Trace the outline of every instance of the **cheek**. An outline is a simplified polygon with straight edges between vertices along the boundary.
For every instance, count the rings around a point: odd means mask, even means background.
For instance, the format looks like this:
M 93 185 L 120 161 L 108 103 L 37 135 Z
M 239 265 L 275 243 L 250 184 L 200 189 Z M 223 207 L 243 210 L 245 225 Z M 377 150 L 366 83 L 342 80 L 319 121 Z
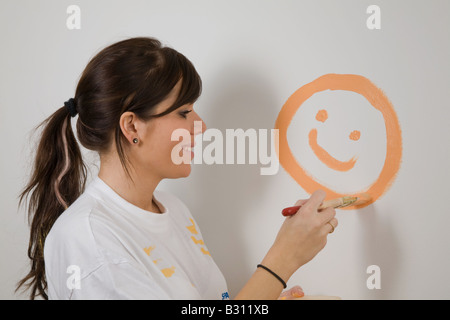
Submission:
M 155 135 L 150 139 L 148 144 L 145 147 L 144 153 L 147 160 L 145 161 L 149 164 L 152 164 L 160 167 L 169 165 L 173 164 L 171 160 L 171 155 L 173 148 L 179 143 L 176 141 L 170 141 L 171 135 L 167 135 L 159 134 L 160 135 Z
M 189 176 L 191 169 L 190 164 L 181 163 L 177 165 L 172 160 L 172 153 L 174 149 L 179 150 L 180 149 L 175 147 L 180 143 L 177 141 L 170 141 L 170 136 L 169 139 L 157 141 L 154 145 L 152 149 L 148 151 L 148 159 L 146 162 L 146 170 L 150 170 L 154 172 L 157 172 L 159 176 L 172 179 Z M 183 156 L 183 152 L 181 150 L 178 155 L 181 157 Z
M 152 125 L 146 133 L 139 155 L 139 160 L 140 164 L 144 170 L 150 170 L 157 173 L 161 176 L 167 178 L 175 178 L 188 176 L 190 173 L 190 164 L 184 164 L 177 165 L 172 160 L 172 151 L 180 149 L 175 147 L 182 142 L 186 143 L 181 136 L 178 140 L 172 141 L 172 137 L 176 129 L 184 129 L 189 132 L 188 128 L 185 128 L 185 123 L 179 123 L 176 119 L 172 119 L 167 118 L 167 121 L 160 119 Z M 184 154 L 180 151 L 179 155 L 180 157 Z M 189 135 L 189 141 L 187 141 L 189 144 L 191 138 Z
M 167 128 L 160 126 L 156 128 L 147 134 L 147 142 L 142 149 L 144 149 L 142 153 L 143 155 L 142 161 L 148 166 L 150 166 L 154 169 L 160 170 L 164 168 L 169 168 L 180 167 L 173 163 L 172 158 L 172 152 L 175 147 L 181 142 L 181 137 L 179 141 L 172 141 L 172 134 L 175 129 Z

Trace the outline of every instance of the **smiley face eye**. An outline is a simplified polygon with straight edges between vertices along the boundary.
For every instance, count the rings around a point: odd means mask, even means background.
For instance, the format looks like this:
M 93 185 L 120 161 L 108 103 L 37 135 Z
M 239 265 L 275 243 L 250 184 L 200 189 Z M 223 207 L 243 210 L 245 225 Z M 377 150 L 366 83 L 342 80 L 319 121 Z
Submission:
M 328 118 L 328 114 L 326 110 L 319 110 L 317 114 L 316 115 L 316 120 L 321 122 L 325 122 Z
M 356 130 L 355 130 L 351 132 L 349 136 L 350 139 L 356 141 L 360 139 L 360 135 L 361 135 L 360 131 Z

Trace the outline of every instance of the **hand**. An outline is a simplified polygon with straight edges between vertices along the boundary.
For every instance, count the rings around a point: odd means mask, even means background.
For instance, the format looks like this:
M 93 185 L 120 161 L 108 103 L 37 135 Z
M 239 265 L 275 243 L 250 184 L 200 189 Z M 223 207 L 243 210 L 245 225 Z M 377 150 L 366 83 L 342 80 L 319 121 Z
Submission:
M 299 286 L 297 285 L 293 287 L 281 293 L 281 294 L 278 299 L 279 300 L 292 300 L 294 299 L 303 297 L 304 295 L 303 289 Z
M 330 222 L 336 229 L 338 222 L 335 218 L 336 211 L 333 207 L 318 211 L 318 208 L 326 197 L 325 191 L 319 190 L 312 194 L 309 200 L 300 200 L 294 205 L 301 206 L 298 212 L 294 215 L 287 217 L 280 229 L 273 245 L 264 259 L 262 263 L 276 273 L 286 281 L 300 267 L 308 262 L 319 252 L 323 249 L 327 242 L 327 237 L 332 228 L 328 222 Z

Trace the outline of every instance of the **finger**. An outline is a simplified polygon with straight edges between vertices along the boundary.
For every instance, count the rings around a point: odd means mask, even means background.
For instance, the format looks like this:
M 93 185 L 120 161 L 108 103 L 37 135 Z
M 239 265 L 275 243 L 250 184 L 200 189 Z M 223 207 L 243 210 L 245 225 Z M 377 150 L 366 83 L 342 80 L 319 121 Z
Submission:
M 333 218 L 325 224 L 324 228 L 325 228 L 327 233 L 333 233 L 337 227 L 338 225 L 338 220 L 335 218 Z
M 297 285 L 292 288 L 291 289 L 291 296 L 294 298 L 299 298 L 304 296 L 304 294 L 303 289 L 299 286 Z
M 295 204 L 295 206 L 301 206 L 305 204 L 307 201 L 308 203 L 308 199 L 302 199 L 298 200 Z
M 297 285 L 281 293 L 279 298 L 277 299 L 282 300 L 291 300 L 297 298 L 303 297 L 304 295 L 304 293 L 301 287 Z
M 337 219 L 335 218 L 334 218 L 329 222 L 336 228 L 337 228 L 339 224 Z
M 294 295 L 298 295 L 302 293 L 303 292 L 300 286 L 295 286 L 291 288 L 287 290 L 286 290 L 281 293 L 279 298 L 291 298 Z M 286 299 L 282 299 L 284 300 Z
M 310 211 L 316 212 L 318 208 L 322 203 L 324 200 L 326 196 L 326 193 L 322 190 L 318 190 L 313 193 L 308 201 L 302 206 L 303 210 L 303 211 L 307 211 L 312 212 Z
M 321 222 L 324 224 L 326 223 L 335 217 L 336 213 L 336 210 L 333 208 L 329 207 L 318 212 L 318 216 L 319 216 Z
M 290 290 L 288 290 L 283 292 L 282 292 L 279 297 L 278 300 L 291 300 L 291 297 Z

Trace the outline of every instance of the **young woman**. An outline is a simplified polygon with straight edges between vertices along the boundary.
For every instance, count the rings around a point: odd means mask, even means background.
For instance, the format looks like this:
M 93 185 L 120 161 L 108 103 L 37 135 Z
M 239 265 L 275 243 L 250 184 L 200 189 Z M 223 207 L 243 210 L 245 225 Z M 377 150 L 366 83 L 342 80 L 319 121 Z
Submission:
M 164 47 L 154 38 L 139 37 L 118 42 L 102 50 L 89 62 L 80 79 L 74 97 L 42 123 L 44 127 L 38 148 L 31 178 L 21 195 L 20 202 L 29 197 L 28 205 L 31 227 L 28 255 L 31 260 L 31 271 L 18 285 L 30 288 L 32 300 L 38 296 L 48 299 L 221 299 L 228 296 L 225 280 L 204 243 L 199 227 L 186 206 L 173 194 L 156 189 L 161 179 L 187 177 L 191 170 L 190 164 L 173 164 L 172 151 L 180 142 L 170 139 L 175 129 L 185 129 L 191 134 L 191 141 L 180 151 L 191 156 L 189 147 L 194 146 L 194 137 L 207 129 L 203 123 L 201 132 L 194 132 L 194 121 L 202 121 L 194 109 L 194 104 L 201 92 L 201 80 L 190 60 L 172 48 Z M 334 209 L 317 210 L 325 196 L 324 191 L 317 191 L 307 200 L 299 200 L 295 205 L 302 205 L 299 212 L 285 220 L 272 246 L 255 272 L 237 295 L 237 299 L 278 299 L 286 282 L 295 271 L 314 257 L 326 244 L 327 236 L 337 225 Z M 71 127 L 71 117 L 77 116 L 77 137 L 85 148 L 99 152 L 100 168 L 98 175 L 85 189 L 87 173 L 78 144 Z M 297 285 L 287 295 L 303 294 Z

